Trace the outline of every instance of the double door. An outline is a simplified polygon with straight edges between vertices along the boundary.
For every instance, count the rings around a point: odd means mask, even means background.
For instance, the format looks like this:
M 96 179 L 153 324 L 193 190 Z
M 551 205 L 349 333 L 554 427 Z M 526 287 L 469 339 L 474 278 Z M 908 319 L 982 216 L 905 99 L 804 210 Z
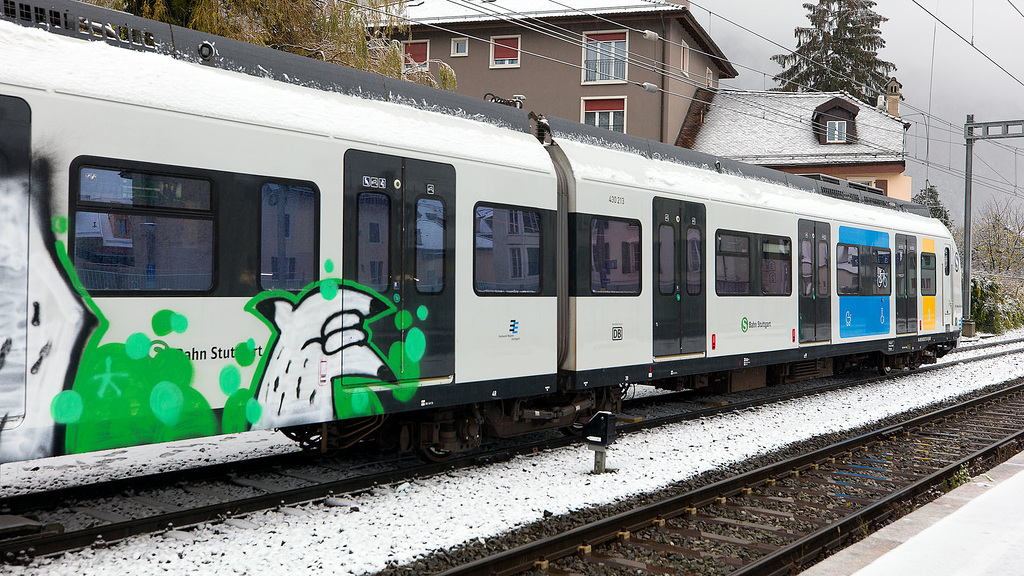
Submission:
M 830 227 L 829 223 L 800 219 L 798 223 L 799 251 L 800 264 L 799 275 L 799 343 L 829 342 L 831 337 L 830 308 Z
M 394 314 L 367 325 L 372 344 L 386 361 L 391 373 L 381 374 L 381 380 L 396 382 L 451 382 L 454 374 L 455 308 L 455 169 L 450 165 L 350 149 L 344 159 L 343 278 L 392 303 L 395 308 Z
M 654 322 L 653 345 L 655 358 L 702 353 L 706 351 L 706 292 L 705 237 L 705 205 L 666 198 L 655 198 L 653 207 L 654 225 L 653 237 L 654 255 Z
M 918 282 L 917 253 L 917 237 L 900 234 L 896 234 L 896 254 L 895 263 L 896 289 L 896 334 L 916 333 L 918 326 L 917 312 L 918 306 L 917 286 Z

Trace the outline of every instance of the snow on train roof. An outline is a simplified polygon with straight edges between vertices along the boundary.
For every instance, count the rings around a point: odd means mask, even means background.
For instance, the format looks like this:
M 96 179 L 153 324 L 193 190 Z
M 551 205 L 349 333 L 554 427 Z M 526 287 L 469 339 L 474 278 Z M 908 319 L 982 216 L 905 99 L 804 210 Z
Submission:
M 775 182 L 718 172 L 712 169 L 666 161 L 643 159 L 628 151 L 616 150 L 572 140 L 560 140 L 559 145 L 565 149 L 577 178 L 601 181 L 654 191 L 678 192 L 717 201 L 753 206 L 771 207 L 778 210 L 780 206 L 790 212 L 840 221 L 854 221 L 861 224 L 894 227 L 899 223 L 911 230 L 943 237 L 950 235 L 939 221 L 914 214 L 835 199 Z M 633 161 L 623 161 L 624 157 L 637 159 Z
M 0 20 L 0 84 L 18 85 L 220 119 L 231 120 L 406 149 L 427 151 L 435 154 L 551 171 L 549 157 L 532 136 L 486 123 L 397 104 L 322 91 L 180 61 L 165 55 L 114 48 L 102 42 L 90 42 L 66 37 Z

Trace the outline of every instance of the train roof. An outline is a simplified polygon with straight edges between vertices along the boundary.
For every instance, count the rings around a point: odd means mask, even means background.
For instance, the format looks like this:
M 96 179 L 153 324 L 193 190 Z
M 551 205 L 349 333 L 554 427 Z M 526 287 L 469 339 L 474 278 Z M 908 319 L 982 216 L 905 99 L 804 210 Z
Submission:
M 90 40 L 135 52 L 161 54 L 182 61 L 274 81 L 282 87 L 290 84 L 439 113 L 522 133 L 531 133 L 531 124 L 527 111 L 412 83 L 151 20 L 71 0 L 5 1 L 0 19 L 61 36 Z M 879 189 L 826 176 L 815 178 L 798 176 L 549 116 L 546 123 L 555 139 L 566 139 L 627 151 L 647 157 L 770 182 L 839 199 L 928 216 L 927 207 L 885 196 Z M 33 53 L 32 43 L 45 42 L 41 36 L 7 33 L 0 35 L 0 43 L 6 44 L 0 68 L 6 68 L 3 81 L 9 83 L 20 78 L 28 85 L 58 89 L 75 79 L 85 95 L 103 96 L 116 88 L 119 98 L 132 91 L 141 100 L 147 99 L 143 92 L 152 89 L 125 78 L 100 78 L 89 73 L 99 68 L 95 59 L 113 61 L 118 51 L 96 50 L 84 58 L 67 51 L 66 57 L 80 61 L 75 73 L 56 76 L 50 68 L 26 70 L 27 61 L 15 56 L 20 49 L 28 58 Z M 206 97 L 212 88 L 186 77 L 185 66 L 166 73 L 164 66 L 159 75 L 179 73 L 176 105 L 199 114 L 214 114 L 200 102 L 221 110 L 230 120 L 239 107 L 239 102 L 218 102 Z M 351 110 L 334 109 L 334 113 L 350 115 L 334 119 L 322 110 L 308 110 L 296 101 L 297 110 L 290 110 L 284 119 L 279 108 L 272 110 L 276 118 L 322 131 L 329 122 L 361 122 L 367 119 Z M 388 108 L 403 124 L 389 123 L 386 128 L 367 126 L 370 140 L 399 138 L 385 131 L 400 131 L 407 145 L 417 128 L 428 132 L 420 135 L 434 147 L 442 137 L 411 115 Z M 525 139 L 505 138 L 500 150 L 492 150 L 504 163 L 522 153 L 529 159 L 540 150 L 534 145 L 532 151 L 507 149 L 504 144 Z M 451 144 L 461 146 L 460 157 L 470 150 L 475 155 L 488 153 L 474 142 L 456 138 Z M 255 94 L 236 94 L 232 98 L 245 98 L 251 105 L 262 106 Z M 135 102 L 165 108 L 167 94 L 157 95 L 162 101 Z M 288 90 L 279 87 L 275 94 L 282 95 Z M 273 91 L 268 82 L 263 89 Z

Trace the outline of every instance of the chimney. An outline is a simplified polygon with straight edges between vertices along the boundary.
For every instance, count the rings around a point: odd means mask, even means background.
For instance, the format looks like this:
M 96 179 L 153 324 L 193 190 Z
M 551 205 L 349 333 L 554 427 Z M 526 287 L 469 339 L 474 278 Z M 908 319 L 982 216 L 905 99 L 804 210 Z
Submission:
M 902 98 L 901 91 L 902 85 L 893 77 L 884 85 L 884 94 L 879 95 L 878 101 L 879 108 L 881 108 L 889 114 L 898 118 L 899 116 L 899 103 Z

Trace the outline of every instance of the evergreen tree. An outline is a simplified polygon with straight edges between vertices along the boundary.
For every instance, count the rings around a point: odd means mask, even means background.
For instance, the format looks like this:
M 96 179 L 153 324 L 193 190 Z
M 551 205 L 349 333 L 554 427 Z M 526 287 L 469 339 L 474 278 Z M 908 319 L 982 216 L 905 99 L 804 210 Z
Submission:
M 393 39 L 408 34 L 409 28 L 405 20 L 405 0 L 361 0 L 357 2 L 323 2 L 316 0 L 87 0 L 95 4 L 192 29 L 385 75 L 445 89 L 454 89 L 456 82 L 454 71 L 444 61 L 431 60 L 437 71 L 436 77 L 426 68 L 404 66 L 404 53 L 400 42 Z
M 878 26 L 887 19 L 874 12 L 875 1 L 870 0 L 821 0 L 816 4 L 806 3 L 802 6 L 809 11 L 810 27 L 796 27 L 797 48 L 794 53 L 773 55 L 772 59 L 785 69 L 774 78 L 780 85 L 776 90 L 787 91 L 845 91 L 862 101 L 873 103 L 896 67 L 892 63 L 878 59 L 878 52 L 885 44 Z
M 944 205 L 939 197 L 936 186 L 929 184 L 926 180 L 925 187 L 912 197 L 912 202 L 928 207 L 932 217 L 940 220 L 951 232 L 954 228 L 948 209 Z

